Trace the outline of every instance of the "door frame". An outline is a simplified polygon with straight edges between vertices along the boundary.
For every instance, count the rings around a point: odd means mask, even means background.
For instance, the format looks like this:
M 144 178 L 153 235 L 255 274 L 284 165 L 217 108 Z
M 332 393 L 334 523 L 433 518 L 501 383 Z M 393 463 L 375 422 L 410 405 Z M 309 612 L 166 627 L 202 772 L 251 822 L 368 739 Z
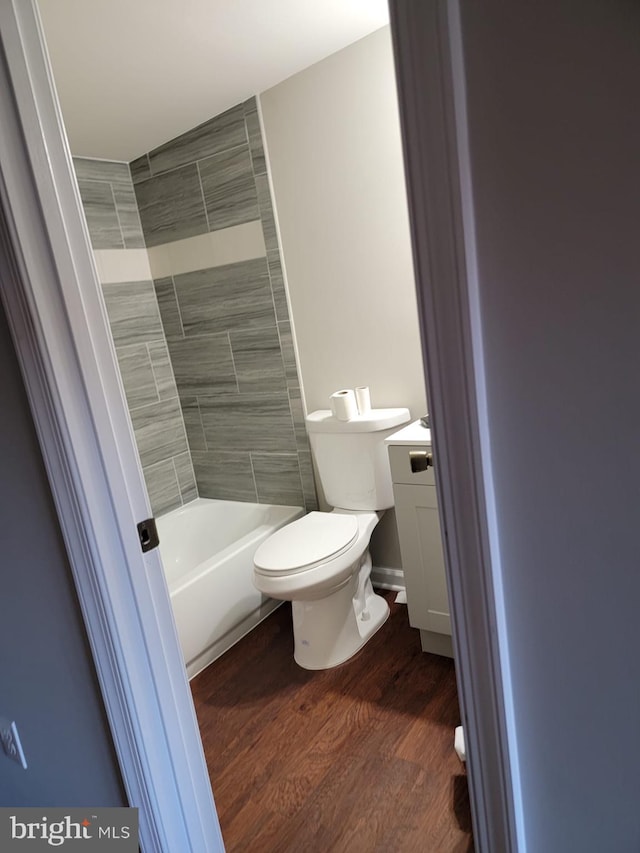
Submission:
M 193 704 L 175 628 L 162 566 L 157 550 L 142 554 L 136 527 L 151 512 L 117 366 L 89 240 L 44 43 L 35 0 L 1 0 L 0 15 L 0 287 L 60 523 L 129 803 L 139 809 L 140 843 L 145 853 L 179 850 L 215 853 L 224 849 Z
M 224 851 L 199 733 L 158 553 L 141 554 L 135 523 L 151 514 L 100 291 L 95 266 L 44 44 L 35 0 L 0 0 L 0 214 L 0 286 L 67 548 L 128 799 L 140 809 L 141 848 L 145 851 Z M 433 418 L 437 485 L 442 517 L 460 700 L 468 753 L 468 768 L 476 850 L 521 850 L 521 812 L 509 687 L 490 462 L 490 445 L 483 382 L 481 327 L 476 286 L 470 172 L 466 138 L 463 53 L 457 0 L 390 0 L 426 376 Z
M 478 851 L 524 851 L 523 819 L 503 600 L 497 518 L 491 467 L 491 440 L 485 387 L 481 313 L 478 286 L 471 170 L 467 130 L 464 54 L 459 0 L 390 0 L 390 6 L 424 365 L 433 432 L 436 483 L 451 609 L 457 682 L 465 740 L 475 845 Z

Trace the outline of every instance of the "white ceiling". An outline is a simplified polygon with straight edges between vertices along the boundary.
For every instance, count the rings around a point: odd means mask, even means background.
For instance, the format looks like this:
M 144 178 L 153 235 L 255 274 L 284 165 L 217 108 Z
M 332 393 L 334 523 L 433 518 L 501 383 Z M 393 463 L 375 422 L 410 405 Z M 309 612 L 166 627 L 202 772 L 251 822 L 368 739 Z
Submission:
M 75 155 L 129 161 L 234 105 L 270 87 L 388 23 L 387 0 L 38 0 L 49 52 L 72 151 Z

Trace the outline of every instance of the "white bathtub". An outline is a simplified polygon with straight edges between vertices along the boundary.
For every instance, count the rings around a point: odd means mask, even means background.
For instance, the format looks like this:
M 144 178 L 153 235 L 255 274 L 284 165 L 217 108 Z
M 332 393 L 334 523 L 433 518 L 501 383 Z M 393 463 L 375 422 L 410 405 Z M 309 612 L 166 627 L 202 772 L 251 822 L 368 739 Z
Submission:
M 199 498 L 157 519 L 161 554 L 169 589 L 175 620 L 189 679 L 222 654 L 277 607 L 281 602 L 268 598 L 255 589 L 252 582 L 253 557 L 258 546 L 275 530 L 305 513 L 301 507 L 266 505 Z

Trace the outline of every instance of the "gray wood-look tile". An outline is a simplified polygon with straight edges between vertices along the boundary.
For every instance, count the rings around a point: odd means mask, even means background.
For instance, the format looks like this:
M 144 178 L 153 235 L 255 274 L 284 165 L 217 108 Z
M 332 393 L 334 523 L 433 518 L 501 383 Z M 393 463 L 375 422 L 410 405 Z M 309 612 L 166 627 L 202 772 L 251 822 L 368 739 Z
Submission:
M 99 181 L 103 181 L 115 184 L 131 184 L 131 177 L 129 167 L 127 162 L 99 160 L 90 158 L 74 157 L 73 160 L 74 171 L 78 180 Z
M 216 230 L 256 220 L 260 217 L 255 184 L 248 145 L 243 145 L 200 161 L 198 164 L 210 230 Z
M 178 394 L 177 388 L 167 346 L 164 340 L 147 343 L 147 345 L 154 377 L 157 388 L 158 398 L 162 400 L 175 398 Z
M 192 453 L 196 451 L 206 451 L 207 447 L 204 435 L 204 431 L 200 414 L 200 410 L 197 398 L 193 397 L 181 397 L 181 404 L 185 425 L 189 447 Z
M 145 154 L 129 163 L 130 168 L 131 178 L 134 184 L 147 179 L 147 178 L 151 177 L 151 172 L 148 155 Z
M 133 186 L 130 182 L 122 185 L 113 184 L 112 188 L 123 241 L 126 248 L 145 248 L 145 244 L 138 212 L 137 203 Z
M 290 317 L 285 288 L 283 272 L 280 258 L 280 254 L 278 250 L 271 250 L 267 252 L 267 261 L 277 321 L 289 321 Z
M 299 386 L 299 379 L 297 371 L 297 366 L 290 322 L 287 321 L 283 322 L 279 322 L 278 325 L 283 361 L 285 368 L 285 373 L 288 386 Z
M 279 248 L 271 196 L 267 175 L 256 175 L 255 180 L 259 208 L 262 225 L 265 244 L 267 251 L 275 251 Z
M 244 113 L 254 174 L 265 174 L 267 170 L 261 130 L 257 108 L 256 98 L 255 97 L 244 103 Z
M 304 498 L 297 454 L 268 454 L 255 452 L 251 455 L 258 496 L 258 502 L 294 506 L 304 506 Z
M 257 112 L 257 100 L 256 96 L 252 96 L 246 100 L 242 103 L 243 113 L 245 117 L 250 114 Z
M 257 495 L 249 453 L 217 452 L 193 452 L 192 457 L 199 495 L 203 497 L 227 500 L 235 500 L 247 502 L 257 502 Z
M 248 392 L 274 390 L 279 391 L 286 389 L 286 381 L 277 326 L 272 326 L 248 330 L 232 331 L 229 335 L 237 379 L 239 392 Z
M 189 131 L 149 152 L 149 161 L 153 175 L 205 158 L 219 152 L 247 142 L 242 104 L 239 104 Z
M 197 498 L 198 494 L 194 471 L 191 456 L 188 452 L 178 456 L 173 459 L 177 476 L 182 502 L 184 504 Z
M 174 280 L 184 331 L 186 337 L 237 329 L 254 328 L 272 324 L 275 320 L 273 304 L 265 257 L 174 276 Z
M 215 394 L 236 393 L 238 389 L 229 340 L 227 333 L 180 339 L 169 339 L 168 343 L 176 382 L 181 398 Z
M 146 245 L 150 247 L 173 241 L 206 233 L 208 229 L 197 166 L 193 164 L 181 168 L 135 184 L 136 197 Z
M 178 399 L 163 401 L 138 408 L 131 412 L 131 416 L 138 449 L 143 466 L 152 465 L 160 461 L 188 451 L 184 422 Z
M 298 385 L 291 385 L 288 390 L 290 406 L 294 427 L 296 439 L 296 445 L 298 450 L 309 451 L 309 442 L 306 427 L 300 389 Z
M 158 393 L 151 361 L 146 343 L 118 347 L 116 351 L 121 376 L 129 409 L 131 410 L 137 407 L 159 401 Z
M 153 515 L 158 516 L 170 511 L 182 505 L 182 498 L 172 457 L 157 463 L 143 468 L 144 477 L 152 509 Z
M 318 509 L 318 503 L 313 468 L 311 453 L 310 451 L 299 451 L 298 456 L 304 499 L 304 504 L 305 508 L 308 512 L 313 511 Z
M 181 319 L 175 292 L 173 279 L 172 276 L 153 280 L 154 286 L 159 307 L 163 327 L 166 338 L 181 338 L 184 336 Z
M 137 282 L 103 284 L 102 287 L 113 337 L 117 346 L 163 339 L 163 331 L 158 306 L 152 281 L 141 281 Z
M 124 248 L 124 246 L 111 185 L 105 182 L 92 180 L 78 180 L 78 185 L 93 249 L 105 249 Z
M 263 393 L 231 394 L 199 398 L 203 426 L 208 449 L 216 451 L 272 451 L 295 452 L 296 448 L 295 437 L 287 393 L 272 392 L 267 394 Z

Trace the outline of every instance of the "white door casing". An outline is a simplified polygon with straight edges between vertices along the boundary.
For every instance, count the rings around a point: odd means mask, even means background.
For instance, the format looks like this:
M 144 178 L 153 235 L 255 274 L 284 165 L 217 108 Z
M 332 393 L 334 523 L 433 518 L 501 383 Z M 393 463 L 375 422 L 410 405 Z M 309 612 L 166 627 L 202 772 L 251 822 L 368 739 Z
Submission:
M 3 300 L 11 328 L 64 537 L 129 802 L 140 809 L 140 840 L 143 851 L 220 851 L 224 850 L 194 711 L 178 641 L 158 551 L 142 554 L 135 524 L 151 515 L 108 327 L 94 263 L 34 0 L 1 0 L 0 9 L 0 202 L 4 219 L 0 231 L 0 279 Z
M 390 0 L 390 5 L 419 311 L 434 450 L 436 480 L 446 566 L 460 704 L 464 729 L 475 848 L 479 851 L 524 851 L 517 757 L 513 748 L 514 728 L 497 537 L 497 520 L 493 489 L 477 279 L 465 102 L 464 59 L 458 0 Z

